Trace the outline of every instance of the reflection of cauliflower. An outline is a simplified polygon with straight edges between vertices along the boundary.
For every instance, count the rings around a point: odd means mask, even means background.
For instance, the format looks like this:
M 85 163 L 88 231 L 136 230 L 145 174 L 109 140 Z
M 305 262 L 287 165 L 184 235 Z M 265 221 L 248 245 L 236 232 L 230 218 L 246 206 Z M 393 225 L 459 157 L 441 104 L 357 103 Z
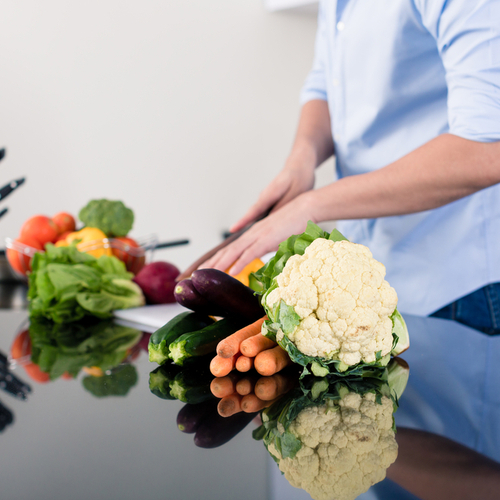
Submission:
M 397 296 L 395 291 L 384 279 L 386 271 L 384 265 L 375 260 L 367 247 L 347 241 L 333 241 L 323 238 L 317 238 L 307 247 L 303 255 L 295 254 L 289 258 L 281 273 L 276 278 L 277 287 L 270 290 L 265 299 L 265 307 L 272 312 L 282 303 L 292 307 L 297 315 L 297 326 L 290 332 L 284 332 L 302 354 L 327 360 L 340 360 L 344 365 L 352 366 L 361 362 L 372 363 L 391 352 L 393 341 L 393 323 L 391 316 L 397 307 Z M 276 337 L 279 342 L 285 334 L 279 329 Z
M 375 394 L 369 393 L 362 395 L 347 391 L 339 400 L 326 400 L 325 405 L 305 407 L 290 424 L 287 431 L 300 440 L 302 446 L 293 457 L 282 458 L 280 453 L 273 443 L 268 444 L 268 450 L 278 461 L 280 470 L 294 487 L 305 489 L 314 500 L 347 500 L 354 499 L 373 485 L 385 478 L 386 469 L 395 461 L 398 449 L 393 428 L 393 402 L 391 398 L 384 396 L 377 403 Z M 282 424 L 278 424 L 278 432 L 283 433 L 284 429 Z

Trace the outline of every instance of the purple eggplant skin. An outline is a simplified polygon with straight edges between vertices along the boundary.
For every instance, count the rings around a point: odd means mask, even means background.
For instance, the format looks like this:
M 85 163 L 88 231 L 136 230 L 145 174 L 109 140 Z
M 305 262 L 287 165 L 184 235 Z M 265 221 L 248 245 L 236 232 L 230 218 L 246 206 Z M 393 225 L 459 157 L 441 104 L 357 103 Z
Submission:
M 174 297 L 179 304 L 195 312 L 215 316 L 222 316 L 226 311 L 222 308 L 217 306 L 197 291 L 197 290 L 189 277 L 179 282 L 178 282 L 174 290 Z
M 202 422 L 195 433 L 194 440 L 195 445 L 202 448 L 215 448 L 224 445 L 232 439 L 247 426 L 258 413 L 250 413 L 240 412 L 228 417 L 222 417 L 216 411 L 207 416 Z
M 196 290 L 209 301 L 222 308 L 227 312 L 224 316 L 236 316 L 252 322 L 264 316 L 265 312 L 260 302 L 259 298 L 252 289 L 242 283 L 235 278 L 223 272 L 216 269 L 200 269 L 193 272 L 191 278 L 192 283 Z
M 185 404 L 177 414 L 177 425 L 180 431 L 186 433 L 191 434 L 195 433 L 205 418 L 213 412 L 217 412 L 218 399 L 214 399 L 195 404 Z

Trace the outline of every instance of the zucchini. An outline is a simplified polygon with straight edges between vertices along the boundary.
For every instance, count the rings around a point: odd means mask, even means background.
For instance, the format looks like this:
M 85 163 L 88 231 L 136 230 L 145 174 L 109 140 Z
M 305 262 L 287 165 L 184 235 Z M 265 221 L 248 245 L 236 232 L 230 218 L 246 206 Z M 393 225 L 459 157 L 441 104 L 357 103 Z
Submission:
M 214 269 L 201 269 L 193 272 L 191 279 L 194 286 L 199 293 L 216 306 L 224 310 L 225 314 L 220 315 L 224 317 L 232 316 L 244 319 L 250 323 L 264 316 L 265 312 L 260 302 L 259 298 L 252 289 L 242 283 L 235 278 L 221 271 Z
M 201 314 L 188 311 L 179 314 L 153 333 L 150 338 L 148 345 L 149 361 L 161 364 L 165 363 L 169 358 L 169 347 L 171 343 L 184 333 L 197 331 L 205 327 L 214 322 L 214 319 Z
M 178 337 L 175 341 L 170 344 L 170 358 L 178 365 L 182 366 L 187 359 L 203 356 L 215 352 L 217 344 L 223 339 L 235 332 L 242 327 L 242 323 L 229 318 L 225 318 L 198 331 L 184 334 Z

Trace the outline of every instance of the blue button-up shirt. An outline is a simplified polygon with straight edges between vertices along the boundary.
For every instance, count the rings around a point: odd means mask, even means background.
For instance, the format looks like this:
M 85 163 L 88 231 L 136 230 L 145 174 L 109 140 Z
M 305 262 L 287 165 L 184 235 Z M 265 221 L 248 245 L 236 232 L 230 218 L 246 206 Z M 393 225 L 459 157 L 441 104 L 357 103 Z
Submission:
M 313 68 L 307 78 L 301 96 L 302 102 L 319 98 L 328 101 L 336 153 L 336 168 L 338 177 L 365 173 L 382 167 L 398 159 L 442 133 L 450 133 L 473 141 L 491 142 L 500 140 L 500 0 L 325 0 L 320 3 L 319 20 Z M 500 184 L 437 209 L 408 215 L 366 220 L 339 221 L 338 227 L 349 239 L 368 246 L 376 258 L 386 265 L 388 282 L 398 291 L 400 311 L 416 314 L 428 314 L 486 284 L 500 280 Z

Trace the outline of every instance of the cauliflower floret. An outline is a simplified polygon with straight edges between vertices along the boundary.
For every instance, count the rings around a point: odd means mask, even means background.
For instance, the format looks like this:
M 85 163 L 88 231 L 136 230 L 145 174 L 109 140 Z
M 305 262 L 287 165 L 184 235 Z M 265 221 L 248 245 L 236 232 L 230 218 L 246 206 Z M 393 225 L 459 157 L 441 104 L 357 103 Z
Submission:
M 384 479 L 386 470 L 396 459 L 398 449 L 393 428 L 393 404 L 391 398 L 383 397 L 380 404 L 375 401 L 375 395 L 370 393 L 361 396 L 355 393 L 349 393 L 337 402 L 328 401 L 325 405 L 309 407 L 301 411 L 297 417 L 290 425 L 288 430 L 302 442 L 302 447 L 293 458 L 281 458 L 279 452 L 273 447 L 272 452 L 279 460 L 279 467 L 292 486 L 306 490 L 314 500 L 349 500 L 354 499 L 367 490 L 374 484 Z
M 303 354 L 328 360 L 339 359 L 349 367 L 362 362 L 374 362 L 379 351 L 383 357 L 390 352 L 392 347 L 392 322 L 390 318 L 397 305 L 397 294 L 385 279 L 386 268 L 374 258 L 367 247 L 347 241 L 332 241 L 319 237 L 307 247 L 304 254 L 290 257 L 283 270 L 276 278 L 278 287 L 270 292 L 266 299 L 266 305 L 271 311 L 282 301 L 293 308 L 300 318 L 300 323 L 288 337 Z M 277 337 L 278 341 L 284 336 L 283 331 L 278 331 Z

